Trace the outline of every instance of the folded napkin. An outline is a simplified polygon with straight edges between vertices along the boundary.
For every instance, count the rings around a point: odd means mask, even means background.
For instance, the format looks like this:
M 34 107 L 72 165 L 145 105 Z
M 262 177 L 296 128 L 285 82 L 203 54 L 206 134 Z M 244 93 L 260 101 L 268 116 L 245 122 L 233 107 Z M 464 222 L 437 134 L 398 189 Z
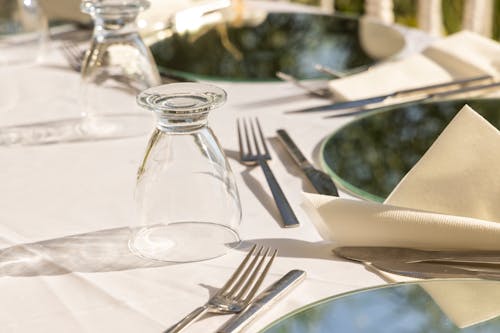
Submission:
M 306 194 L 313 213 L 312 219 L 323 237 L 333 241 L 339 246 L 398 246 L 437 250 L 442 249 L 465 249 L 500 250 L 500 172 L 500 132 L 469 107 L 465 105 L 420 160 L 401 181 L 383 204 L 374 203 L 310 194 Z M 460 293 L 461 289 L 457 286 L 443 297 L 429 288 L 429 293 L 458 326 L 467 326 L 491 317 L 493 313 L 500 314 L 500 303 L 497 298 L 491 299 L 487 293 L 480 292 L 466 296 L 469 303 L 457 302 L 465 296 Z M 468 309 L 479 303 L 489 307 L 489 311 L 481 312 L 469 311 L 468 315 L 464 317 L 463 310 L 464 303 Z M 385 274 L 386 278 L 393 281 L 408 280 L 392 274 Z
M 500 135 L 498 130 L 469 107 L 465 106 L 450 123 L 420 160 L 401 181 L 383 204 L 308 194 L 308 198 L 322 219 L 315 219 L 318 228 L 324 237 L 334 241 L 339 245 L 388 246 L 401 246 L 428 249 L 500 249 L 500 206 L 497 202 L 500 198 Z
M 500 43 L 474 33 L 465 30 L 434 42 L 421 53 L 410 56 L 403 59 L 386 63 L 376 66 L 368 71 L 340 79 L 329 81 L 329 88 L 339 100 L 353 100 L 387 94 L 400 90 L 413 88 L 450 81 L 454 79 L 465 78 L 488 74 L 496 77 L 500 75 Z

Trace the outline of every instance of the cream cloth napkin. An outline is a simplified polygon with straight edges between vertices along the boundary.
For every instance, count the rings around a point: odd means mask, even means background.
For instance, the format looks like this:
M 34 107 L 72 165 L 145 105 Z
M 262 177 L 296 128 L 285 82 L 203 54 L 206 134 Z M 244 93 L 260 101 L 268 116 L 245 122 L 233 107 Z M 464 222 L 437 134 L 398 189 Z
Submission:
M 500 43 L 474 33 L 463 31 L 437 41 L 432 44 L 421 53 L 396 61 L 386 63 L 376 66 L 368 71 L 350 76 L 342 79 L 333 80 L 329 82 L 329 88 L 339 100 L 353 100 L 387 94 L 398 90 L 407 89 L 445 82 L 455 79 L 489 74 L 496 77 L 500 75 Z
M 398 246 L 428 249 L 493 249 L 500 250 L 500 182 L 500 132 L 469 107 L 465 105 L 420 160 L 401 181 L 383 204 L 374 203 L 310 194 L 306 194 L 314 215 L 312 219 L 324 238 L 334 241 L 336 245 L 365 246 Z M 479 291 L 473 295 L 464 295 L 458 284 L 443 297 L 430 288 L 429 293 L 458 326 L 467 326 L 500 314 L 500 299 L 488 297 L 488 293 Z M 469 311 L 465 317 L 463 307 L 474 308 L 473 304 L 480 304 L 488 310 L 477 312 Z M 389 280 L 400 281 L 408 279 L 390 274 L 384 274 Z M 469 303 L 458 302 L 465 297 Z

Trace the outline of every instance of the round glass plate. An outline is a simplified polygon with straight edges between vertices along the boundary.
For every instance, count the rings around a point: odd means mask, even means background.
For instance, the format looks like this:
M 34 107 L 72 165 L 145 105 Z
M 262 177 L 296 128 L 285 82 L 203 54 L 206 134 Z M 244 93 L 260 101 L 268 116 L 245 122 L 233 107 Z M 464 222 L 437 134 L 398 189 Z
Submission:
M 340 187 L 353 195 L 370 200 L 383 201 L 390 193 L 404 176 L 416 163 L 423 155 L 451 120 L 466 103 L 493 124 L 496 128 L 500 128 L 500 99 L 461 99 L 448 101 L 408 104 L 400 107 L 388 108 L 361 117 L 341 128 L 326 139 L 321 148 L 321 158 L 323 167 Z
M 390 45 L 391 54 L 383 55 L 386 57 L 396 53 L 404 46 L 404 40 L 400 33 L 392 28 L 380 25 L 371 29 L 360 29 L 361 23 L 356 17 L 287 12 L 264 12 L 261 20 L 245 20 L 242 25 L 229 22 L 223 23 L 202 25 L 195 30 L 189 30 L 182 33 L 168 30 L 167 37 L 151 45 L 151 50 L 160 69 L 166 73 L 193 79 L 203 78 L 221 80 L 248 81 L 263 81 L 276 80 L 276 71 L 282 71 L 301 79 L 326 77 L 314 68 L 317 63 L 336 70 L 345 72 L 361 70 L 374 63 L 374 56 L 379 56 L 377 50 L 372 50 L 374 38 L 366 37 L 373 31 L 377 31 L 377 38 L 383 35 Z M 365 35 L 360 35 L 360 30 L 365 31 Z
M 328 298 L 306 306 L 283 317 L 262 330 L 261 333 L 434 333 L 500 333 L 500 305 L 497 300 L 500 295 L 500 281 L 472 280 L 429 280 L 422 282 L 394 284 L 362 290 Z M 479 296 L 484 296 L 483 300 Z

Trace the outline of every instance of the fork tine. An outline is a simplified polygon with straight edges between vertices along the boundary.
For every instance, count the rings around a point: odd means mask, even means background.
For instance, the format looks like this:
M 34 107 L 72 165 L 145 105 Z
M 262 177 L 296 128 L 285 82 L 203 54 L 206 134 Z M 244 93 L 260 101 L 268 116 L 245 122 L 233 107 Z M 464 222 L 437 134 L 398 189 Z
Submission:
M 259 144 L 255 130 L 254 122 L 250 121 L 251 127 L 250 125 L 251 129 L 252 135 L 255 147 L 256 147 L 256 151 L 257 155 L 261 155 L 260 145 Z
M 263 279 L 263 274 L 265 276 L 267 272 L 265 268 L 261 273 L 260 270 L 268 255 L 270 251 L 270 248 L 267 248 L 265 252 L 262 256 L 258 264 L 254 269 L 251 276 L 249 277 L 244 286 L 240 289 L 239 293 L 234 298 L 244 300 L 251 299 L 251 294 L 256 292 L 260 284 Z M 253 285 L 253 287 L 246 297 L 244 296 L 247 292 Z M 254 284 L 255 279 L 257 278 L 258 274 L 261 274 L 260 276 Z M 267 267 L 269 266 L 269 262 L 266 266 Z
M 252 299 L 262 283 L 268 272 L 272 263 L 273 263 L 274 259 L 275 258 L 277 253 L 277 249 L 275 249 L 272 255 L 264 269 L 250 291 L 246 296 L 244 300 L 250 300 Z
M 229 288 L 238 277 L 246 265 L 253 253 L 254 253 L 257 246 L 255 243 L 249 251 L 247 255 L 241 263 L 236 270 L 227 281 L 219 290 L 218 293 L 222 294 L 223 293 Z
M 83 54 L 83 52 L 77 44 L 73 42 L 72 41 L 69 45 L 73 51 L 75 55 L 79 58 L 81 58 Z
M 80 48 L 75 42 L 71 41 L 67 41 L 66 44 L 68 48 L 73 54 L 75 57 L 76 58 L 81 58 L 82 56 L 82 52 L 80 49 Z
M 76 62 L 78 58 L 78 53 L 79 52 L 75 51 L 75 46 L 70 42 L 65 42 L 63 45 L 63 46 L 68 54 L 70 55 L 73 60 L 74 61 Z
M 241 131 L 240 124 L 240 119 L 237 119 L 237 126 L 238 142 L 239 146 L 240 160 L 242 160 L 244 155 L 243 151 L 243 147 Z
M 82 60 L 78 50 L 76 49 L 77 47 L 73 42 L 65 41 L 67 42 L 63 42 L 62 46 L 63 52 L 66 57 L 66 58 L 70 65 L 74 70 L 79 70 L 81 66 L 81 62 Z
M 265 259 L 269 252 L 269 248 L 266 248 L 260 259 L 257 264 L 252 267 L 248 278 L 244 283 L 244 284 L 239 286 L 239 290 L 235 297 L 233 298 L 238 299 L 242 299 L 242 297 L 249 287 L 255 278 L 256 275 L 259 271 Z M 259 254 L 260 256 L 260 251 Z
M 255 118 L 255 122 L 256 122 L 260 137 L 263 147 L 264 151 L 264 155 L 269 155 L 269 151 L 267 146 L 266 141 L 264 137 L 262 129 L 259 121 L 258 118 Z
M 248 153 L 250 156 L 253 155 L 253 150 L 251 145 L 251 141 L 249 137 L 249 133 L 246 119 L 243 120 L 245 136 L 247 145 Z
M 228 292 L 227 292 L 222 295 L 229 297 L 233 296 L 240 288 L 242 284 L 246 281 L 249 275 L 255 266 L 262 251 L 264 246 L 260 246 L 257 251 L 253 259 L 243 273 Z

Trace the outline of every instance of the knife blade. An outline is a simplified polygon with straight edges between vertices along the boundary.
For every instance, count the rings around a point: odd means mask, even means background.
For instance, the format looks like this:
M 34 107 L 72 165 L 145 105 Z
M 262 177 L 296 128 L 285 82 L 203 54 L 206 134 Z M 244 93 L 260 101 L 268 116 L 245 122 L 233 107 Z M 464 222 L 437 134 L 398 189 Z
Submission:
M 288 134 L 284 129 L 278 129 L 277 132 L 278 136 L 294 160 L 305 174 L 317 192 L 321 194 L 327 195 L 338 196 L 338 192 L 337 188 L 331 178 L 327 174 L 322 171 L 317 169 L 308 161 L 294 142 Z
M 288 113 L 298 113 L 315 112 L 328 111 L 341 110 L 364 107 L 373 104 L 381 103 L 390 98 L 406 97 L 405 102 L 409 101 L 408 97 L 415 96 L 415 100 L 426 99 L 440 93 L 455 92 L 464 88 L 447 90 L 443 91 L 443 88 L 452 87 L 456 85 L 463 85 L 468 83 L 484 81 L 485 80 L 492 80 L 491 75 L 483 75 L 479 76 L 431 85 L 409 89 L 402 90 L 387 94 L 355 100 L 335 103 L 309 108 L 287 112 Z M 467 88 L 477 87 L 481 87 L 479 86 L 472 86 Z
M 338 256 L 352 260 L 366 262 L 385 261 L 383 260 L 399 261 L 407 263 L 430 262 L 449 262 L 477 264 L 500 264 L 500 251 L 467 250 L 453 251 L 432 251 L 407 248 L 393 247 L 339 247 L 333 250 Z
M 305 279 L 306 275 L 305 271 L 299 270 L 292 270 L 286 274 L 262 292 L 241 312 L 232 317 L 215 332 L 220 333 L 233 333 L 240 332 L 247 326 L 261 313 L 271 306 L 293 288 Z
M 407 276 L 421 279 L 438 278 L 478 278 L 494 280 L 500 280 L 500 272 L 497 270 L 489 270 L 481 268 L 477 270 L 472 268 L 459 266 L 450 265 L 439 263 L 429 263 L 425 262 L 407 263 L 401 261 L 391 260 L 379 261 L 368 263 L 367 265 L 379 270 L 399 275 Z

